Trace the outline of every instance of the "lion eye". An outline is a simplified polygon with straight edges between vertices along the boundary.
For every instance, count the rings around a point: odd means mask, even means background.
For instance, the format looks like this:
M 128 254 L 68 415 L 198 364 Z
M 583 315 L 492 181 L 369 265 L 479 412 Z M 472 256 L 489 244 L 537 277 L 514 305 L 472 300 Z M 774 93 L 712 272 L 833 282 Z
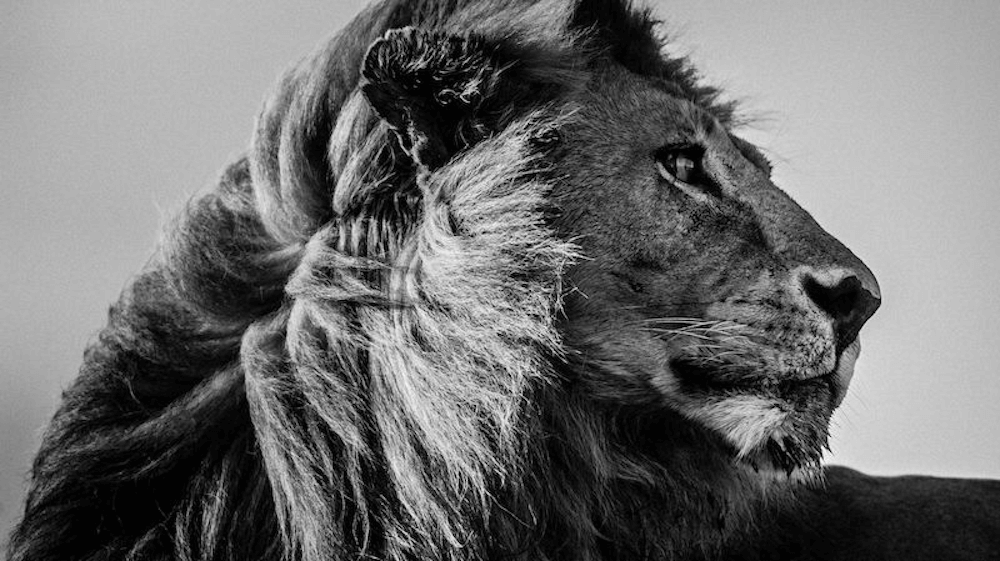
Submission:
M 655 153 L 655 157 L 658 170 L 661 176 L 668 181 L 675 184 L 679 182 L 683 186 L 693 186 L 711 190 L 714 185 L 703 170 L 702 163 L 705 148 L 695 145 L 684 145 L 680 146 L 669 146 L 662 148 Z

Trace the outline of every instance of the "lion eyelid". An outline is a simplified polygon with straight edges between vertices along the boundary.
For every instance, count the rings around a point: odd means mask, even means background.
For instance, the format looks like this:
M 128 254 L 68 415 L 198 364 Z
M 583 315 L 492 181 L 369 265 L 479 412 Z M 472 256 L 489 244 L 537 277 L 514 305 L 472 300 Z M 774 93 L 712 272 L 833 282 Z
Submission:
M 711 177 L 705 171 L 703 161 L 706 150 L 703 146 L 695 144 L 670 144 L 656 150 L 653 154 L 655 163 L 660 176 L 669 183 L 700 202 L 707 202 L 713 198 L 722 197 L 721 189 Z M 668 168 L 664 161 L 672 156 L 676 162 L 677 154 L 684 154 L 686 160 L 688 160 L 697 164 L 686 171 L 697 173 L 700 177 L 700 181 L 694 182 L 684 181 Z

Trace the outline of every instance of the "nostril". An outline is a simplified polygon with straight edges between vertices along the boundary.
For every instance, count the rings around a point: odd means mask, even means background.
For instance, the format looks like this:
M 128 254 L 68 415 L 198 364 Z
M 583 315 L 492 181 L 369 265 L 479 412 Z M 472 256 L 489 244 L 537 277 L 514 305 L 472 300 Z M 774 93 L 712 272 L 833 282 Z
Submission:
M 853 342 L 861 328 L 879 306 L 880 300 L 871 294 L 854 275 L 842 278 L 833 284 L 825 284 L 810 275 L 803 278 L 803 287 L 807 296 L 824 312 L 831 317 L 837 338 L 837 346 L 842 349 Z
M 863 289 L 858 277 L 850 276 L 831 287 L 825 286 L 810 276 L 805 279 L 804 288 L 807 295 L 821 309 L 835 319 L 849 316 L 856 307 L 860 294 Z

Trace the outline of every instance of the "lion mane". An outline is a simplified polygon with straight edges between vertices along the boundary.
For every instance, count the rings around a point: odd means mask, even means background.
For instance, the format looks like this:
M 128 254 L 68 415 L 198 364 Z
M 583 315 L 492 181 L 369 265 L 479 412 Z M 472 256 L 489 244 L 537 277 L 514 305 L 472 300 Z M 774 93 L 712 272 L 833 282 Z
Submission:
M 387 0 L 369 8 L 282 79 L 262 111 L 249 152 L 227 168 L 214 189 L 192 201 L 166 229 L 155 256 L 111 308 L 107 325 L 86 352 L 80 375 L 66 392 L 34 463 L 25 515 L 9 541 L 10 560 L 73 559 L 544 559 L 661 558 L 716 552 L 731 531 L 750 525 L 755 504 L 713 459 L 657 457 L 642 446 L 643 433 L 633 417 L 590 401 L 569 383 L 574 362 L 558 335 L 564 269 L 582 256 L 548 228 L 546 194 L 554 178 L 543 161 L 556 124 L 536 111 L 587 80 L 590 66 L 608 58 L 638 74 L 657 77 L 728 124 L 734 109 L 703 84 L 685 59 L 667 56 L 651 15 L 620 0 L 543 1 Z M 446 142 L 398 140 L 388 109 L 378 113 L 371 102 L 414 94 L 420 83 L 385 89 L 376 86 L 399 60 L 398 43 L 423 52 L 409 72 L 447 61 L 461 78 L 440 102 L 455 108 Z M 422 42 L 430 33 L 460 33 L 468 39 L 440 52 Z M 419 172 L 404 155 L 431 165 L 460 150 L 463 156 L 433 173 Z M 677 441 L 699 445 L 700 435 L 667 418 Z M 472 99 L 479 109 L 474 120 L 461 111 Z M 493 44 L 485 60 L 477 42 Z

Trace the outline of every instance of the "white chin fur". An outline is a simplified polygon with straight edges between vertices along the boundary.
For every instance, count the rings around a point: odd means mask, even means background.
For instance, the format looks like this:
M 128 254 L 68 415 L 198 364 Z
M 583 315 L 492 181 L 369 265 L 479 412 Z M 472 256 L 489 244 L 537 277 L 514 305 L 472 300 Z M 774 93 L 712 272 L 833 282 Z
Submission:
M 752 473 L 765 490 L 773 485 L 794 484 L 811 484 L 823 478 L 819 465 L 803 465 L 788 471 L 775 465 L 765 454 L 761 454 L 769 439 L 785 437 L 784 425 L 790 412 L 785 410 L 780 403 L 774 400 L 750 395 L 739 395 L 719 398 L 711 403 L 701 405 L 688 416 L 721 435 L 736 449 L 736 460 Z
M 700 405 L 689 413 L 690 417 L 720 434 L 737 450 L 737 457 L 742 460 L 761 448 L 766 441 L 778 432 L 789 414 L 775 400 L 751 395 L 737 395 L 717 398 L 710 403 Z

